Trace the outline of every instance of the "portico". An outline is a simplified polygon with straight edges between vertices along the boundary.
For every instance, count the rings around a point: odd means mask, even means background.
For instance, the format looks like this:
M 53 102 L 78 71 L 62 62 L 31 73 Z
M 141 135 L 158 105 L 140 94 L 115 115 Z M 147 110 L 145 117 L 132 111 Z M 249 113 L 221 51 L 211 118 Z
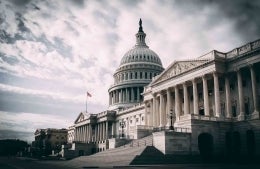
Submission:
M 149 112 L 149 123 L 146 125 L 157 127 L 169 126 L 167 120 L 167 114 L 173 109 L 176 115 L 175 127 L 191 127 L 189 126 L 184 126 L 183 120 L 192 119 L 197 119 L 215 121 L 228 121 L 233 120 L 240 121 L 246 119 L 253 119 L 259 117 L 259 103 L 258 101 L 259 95 L 257 87 L 255 67 L 259 65 L 259 57 L 255 56 L 256 59 L 249 63 L 240 64 L 239 68 L 233 63 L 228 67 L 228 71 L 225 71 L 225 65 L 227 61 L 223 53 L 213 51 L 195 60 L 191 61 L 178 61 L 173 63 L 170 67 L 155 79 L 149 86 L 145 88 L 144 95 L 144 102 L 150 107 Z M 230 79 L 231 76 L 235 79 L 230 85 Z

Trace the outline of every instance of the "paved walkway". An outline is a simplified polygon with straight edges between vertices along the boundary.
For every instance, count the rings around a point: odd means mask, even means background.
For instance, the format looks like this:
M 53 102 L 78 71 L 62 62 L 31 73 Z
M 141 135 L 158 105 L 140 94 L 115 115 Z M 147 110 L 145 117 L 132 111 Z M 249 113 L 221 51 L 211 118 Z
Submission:
M 0 169 L 77 169 L 98 168 L 116 168 L 120 169 L 124 168 L 135 169 L 150 169 L 155 168 L 170 169 L 258 169 L 260 168 L 260 164 L 181 164 L 161 165 L 152 165 L 146 166 L 148 165 L 136 166 L 101 166 L 103 167 L 95 166 L 88 166 L 81 163 L 82 164 L 71 164 L 70 161 L 44 161 L 28 158 L 18 157 L 0 157 Z

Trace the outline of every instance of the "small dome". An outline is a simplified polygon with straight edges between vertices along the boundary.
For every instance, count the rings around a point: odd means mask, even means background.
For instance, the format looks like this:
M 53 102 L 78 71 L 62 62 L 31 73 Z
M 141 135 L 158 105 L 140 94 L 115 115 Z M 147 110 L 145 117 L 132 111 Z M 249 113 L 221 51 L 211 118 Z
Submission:
M 136 45 L 133 49 L 129 50 L 123 57 L 121 60 L 120 66 L 124 65 L 125 64 L 136 62 L 145 62 L 157 64 L 161 66 L 162 66 L 161 60 L 160 59 L 158 55 L 147 46 L 142 46 Z

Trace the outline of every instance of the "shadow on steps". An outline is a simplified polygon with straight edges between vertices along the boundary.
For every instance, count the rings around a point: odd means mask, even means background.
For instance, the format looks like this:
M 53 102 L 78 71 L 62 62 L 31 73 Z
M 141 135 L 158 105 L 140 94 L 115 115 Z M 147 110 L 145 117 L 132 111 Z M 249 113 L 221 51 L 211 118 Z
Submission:
M 139 165 L 158 164 L 173 164 L 190 163 L 199 163 L 201 162 L 201 158 L 199 156 L 183 155 L 165 155 L 153 146 L 147 146 L 141 154 L 136 156 L 131 162 L 130 165 Z

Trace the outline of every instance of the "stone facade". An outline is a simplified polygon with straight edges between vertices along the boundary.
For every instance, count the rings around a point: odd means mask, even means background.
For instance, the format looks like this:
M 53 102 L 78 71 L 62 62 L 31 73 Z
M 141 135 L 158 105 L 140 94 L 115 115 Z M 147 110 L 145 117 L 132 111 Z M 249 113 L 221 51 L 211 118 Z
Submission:
M 166 154 L 205 154 L 210 153 L 224 155 L 239 153 L 260 154 L 260 122 L 259 118 L 260 96 L 260 47 L 260 40 L 245 45 L 225 53 L 214 50 L 204 55 L 192 60 L 182 60 L 174 61 L 168 68 L 164 70 L 161 64 L 159 57 L 152 51 L 148 47 L 145 43 L 145 38 L 146 34 L 143 31 L 142 24 L 140 21 L 139 26 L 139 30 L 136 35 L 137 43 L 123 58 L 119 67 L 114 75 L 115 82 L 109 89 L 109 110 L 96 114 L 80 113 L 74 124 L 70 129 L 70 133 L 74 133 L 74 140 L 71 136 L 69 142 L 91 144 L 93 152 L 103 151 L 110 148 L 114 148 L 122 143 L 132 139 L 138 139 L 153 134 L 154 146 Z M 168 132 L 169 128 L 174 126 L 174 131 Z
M 60 151 L 62 145 L 67 143 L 67 139 L 68 131 L 67 129 L 58 129 L 48 128 L 46 129 L 37 129 L 34 134 L 35 136 L 35 141 L 33 141 L 33 148 L 36 153 L 43 155 L 47 155 L 51 154 L 52 150 L 53 150 L 56 152 Z

